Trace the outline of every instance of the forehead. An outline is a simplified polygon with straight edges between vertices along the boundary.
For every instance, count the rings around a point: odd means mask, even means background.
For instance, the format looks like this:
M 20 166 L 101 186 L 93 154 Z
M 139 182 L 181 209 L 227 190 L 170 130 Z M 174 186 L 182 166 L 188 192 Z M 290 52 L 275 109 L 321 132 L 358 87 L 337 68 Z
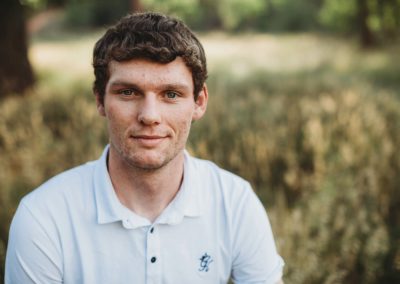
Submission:
M 109 78 L 108 85 L 118 82 L 122 82 L 138 84 L 142 85 L 147 84 L 153 85 L 162 84 L 183 84 L 193 89 L 193 81 L 191 72 L 181 57 L 177 57 L 174 61 L 167 63 L 161 63 L 145 59 L 134 59 L 122 62 L 112 61 L 109 64 Z

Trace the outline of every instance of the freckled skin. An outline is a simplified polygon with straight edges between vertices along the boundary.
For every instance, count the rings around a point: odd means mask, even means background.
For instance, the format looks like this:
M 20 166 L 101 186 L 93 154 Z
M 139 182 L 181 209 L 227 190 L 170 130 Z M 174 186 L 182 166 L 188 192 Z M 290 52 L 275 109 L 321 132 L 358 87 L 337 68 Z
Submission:
M 110 139 L 110 154 L 122 163 L 137 169 L 148 170 L 157 170 L 168 164 L 175 159 L 181 158 L 188 138 L 192 121 L 199 119 L 203 116 L 206 108 L 208 96 L 206 86 L 200 93 L 198 99 L 194 101 L 194 87 L 191 72 L 180 57 L 167 64 L 162 64 L 142 59 L 136 59 L 124 62 L 112 61 L 109 67 L 110 77 L 106 87 L 106 92 L 103 106 L 97 96 L 97 103 L 100 114 L 106 117 Z

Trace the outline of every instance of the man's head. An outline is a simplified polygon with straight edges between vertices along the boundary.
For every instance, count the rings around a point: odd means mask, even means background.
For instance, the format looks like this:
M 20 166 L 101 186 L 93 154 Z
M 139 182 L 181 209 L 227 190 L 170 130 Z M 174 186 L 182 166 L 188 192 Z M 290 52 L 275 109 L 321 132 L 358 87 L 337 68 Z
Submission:
M 95 76 L 95 80 L 93 88 L 94 92 L 100 97 L 100 102 L 104 101 L 105 90 L 109 77 L 109 63 L 112 61 L 124 62 L 134 59 L 146 59 L 160 63 L 170 63 L 178 57 L 182 58 L 192 74 L 194 89 L 194 96 L 195 100 L 202 89 L 207 77 L 206 59 L 202 45 L 196 37 L 184 23 L 176 19 L 164 15 L 153 13 L 138 13 L 124 17 L 114 26 L 107 30 L 104 36 L 96 43 L 93 54 L 93 63 Z

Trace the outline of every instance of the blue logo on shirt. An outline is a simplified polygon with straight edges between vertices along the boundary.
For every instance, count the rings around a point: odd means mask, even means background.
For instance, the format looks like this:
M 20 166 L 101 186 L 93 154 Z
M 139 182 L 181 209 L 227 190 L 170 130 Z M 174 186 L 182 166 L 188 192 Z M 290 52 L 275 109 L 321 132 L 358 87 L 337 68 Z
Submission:
M 203 271 L 208 272 L 209 270 L 209 266 L 212 261 L 213 263 L 213 260 L 210 255 L 209 256 L 206 252 L 199 260 L 200 260 L 200 266 L 199 271 Z

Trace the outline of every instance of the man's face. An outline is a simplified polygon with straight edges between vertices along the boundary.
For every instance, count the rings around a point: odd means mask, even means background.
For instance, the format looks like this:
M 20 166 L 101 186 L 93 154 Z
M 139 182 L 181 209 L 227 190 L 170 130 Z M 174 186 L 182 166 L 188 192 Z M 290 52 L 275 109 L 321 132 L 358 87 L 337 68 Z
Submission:
M 122 62 L 111 61 L 109 65 L 110 76 L 105 91 L 104 104 L 100 103 L 100 99 L 97 95 L 97 103 L 100 114 L 107 118 L 110 141 L 110 154 L 120 161 L 136 168 L 151 170 L 161 168 L 177 157 L 185 147 L 192 121 L 200 119 L 206 110 L 208 96 L 206 86 L 200 93 L 198 99 L 194 102 L 194 87 L 191 72 L 180 57 L 169 63 L 162 64 L 143 59 L 138 59 Z

